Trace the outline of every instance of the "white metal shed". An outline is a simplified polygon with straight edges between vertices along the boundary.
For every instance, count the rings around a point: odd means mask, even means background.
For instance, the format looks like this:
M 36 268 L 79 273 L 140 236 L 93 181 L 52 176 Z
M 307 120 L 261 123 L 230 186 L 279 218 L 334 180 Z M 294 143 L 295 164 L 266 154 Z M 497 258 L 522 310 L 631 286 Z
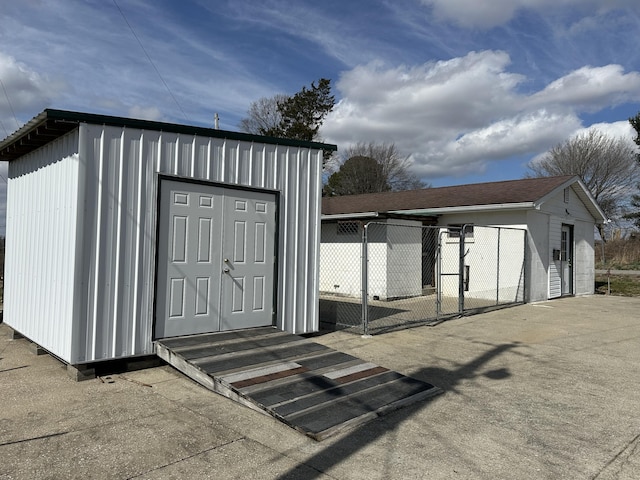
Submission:
M 318 330 L 318 273 L 322 150 L 336 150 L 334 145 L 264 137 L 198 127 L 47 109 L 0 143 L 0 160 L 9 162 L 7 213 L 4 320 L 9 326 L 71 365 L 154 353 L 155 338 L 268 325 L 296 334 Z

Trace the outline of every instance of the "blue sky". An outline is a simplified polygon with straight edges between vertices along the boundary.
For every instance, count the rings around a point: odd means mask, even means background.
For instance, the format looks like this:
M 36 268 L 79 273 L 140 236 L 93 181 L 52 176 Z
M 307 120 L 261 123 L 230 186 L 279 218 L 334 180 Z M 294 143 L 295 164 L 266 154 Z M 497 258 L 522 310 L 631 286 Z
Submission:
M 252 101 L 280 93 L 293 93 L 321 77 L 331 78 L 338 103 L 321 130 L 323 139 L 343 149 L 356 142 L 391 142 L 412 161 L 412 171 L 435 186 L 518 178 L 523 177 L 527 163 L 554 145 L 592 126 L 631 139 L 627 118 L 640 111 L 640 3 L 636 0 L 343 0 L 339 1 L 273 0 L 110 0 L 0 0 L 0 137 L 4 137 L 47 107 L 198 125 L 212 126 L 214 113 L 220 114 L 220 128 L 235 131 Z M 6 178 L 6 164 L 0 172 Z

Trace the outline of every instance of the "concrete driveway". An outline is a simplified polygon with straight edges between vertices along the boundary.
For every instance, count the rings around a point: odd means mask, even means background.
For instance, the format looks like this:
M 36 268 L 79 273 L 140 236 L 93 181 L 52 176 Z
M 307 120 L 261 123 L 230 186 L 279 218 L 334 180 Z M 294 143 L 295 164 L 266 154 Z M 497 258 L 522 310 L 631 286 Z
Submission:
M 640 298 L 594 296 L 564 299 L 517 307 L 450 321 L 435 327 L 422 327 L 364 339 L 341 331 L 318 337 L 313 340 L 440 386 L 445 394 L 393 413 L 326 441 L 316 442 L 266 416 L 209 392 L 167 366 L 78 383 L 69 380 L 62 365 L 50 357 L 32 355 L 26 340 L 9 340 L 8 329 L 0 324 L 0 479 L 81 478 L 185 479 L 189 478 L 396 479 L 637 479 L 640 471 L 640 386 Z

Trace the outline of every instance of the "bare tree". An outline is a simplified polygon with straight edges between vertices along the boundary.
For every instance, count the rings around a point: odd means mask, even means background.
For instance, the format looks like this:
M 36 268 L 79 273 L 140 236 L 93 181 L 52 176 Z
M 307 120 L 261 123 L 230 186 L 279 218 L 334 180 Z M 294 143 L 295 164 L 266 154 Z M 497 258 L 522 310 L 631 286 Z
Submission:
M 360 142 L 347 148 L 342 154 L 336 171 L 330 175 L 325 188 L 325 195 L 344 195 L 360 193 L 377 193 L 387 191 L 395 191 L 425 188 L 430 187 L 409 170 L 410 166 L 410 158 L 401 156 L 394 144 L 378 143 L 371 142 L 367 143 Z
M 263 135 L 267 132 L 272 131 L 279 127 L 282 122 L 282 116 L 278 105 L 291 98 L 285 94 L 277 94 L 272 97 L 263 97 L 251 103 L 246 117 L 241 120 L 239 125 L 240 131 L 257 135 Z
M 591 129 L 586 133 L 569 139 L 555 146 L 539 160 L 529 164 L 527 177 L 537 177 L 563 175 L 578 175 L 586 185 L 608 218 L 613 219 L 619 218 L 625 207 L 640 178 L 640 170 L 636 161 L 636 154 L 631 144 L 623 138 L 613 138 L 596 129 Z M 604 240 L 603 232 L 599 232 Z
M 596 129 L 591 129 L 585 134 L 571 138 L 555 146 L 540 160 L 527 165 L 531 172 L 530 176 L 536 177 L 560 175 L 578 175 L 589 189 L 607 215 L 613 218 L 618 214 L 623 202 L 640 178 L 640 174 L 635 159 L 635 153 L 633 147 L 624 139 L 610 137 Z
M 638 192 L 632 196 L 629 202 L 629 209 L 623 217 L 628 220 L 632 221 L 636 228 L 640 228 L 640 182 L 638 185 Z M 630 124 L 635 132 L 634 143 L 640 148 L 640 112 L 629 119 Z M 636 159 L 638 162 L 639 167 L 640 165 L 640 150 L 636 149 Z

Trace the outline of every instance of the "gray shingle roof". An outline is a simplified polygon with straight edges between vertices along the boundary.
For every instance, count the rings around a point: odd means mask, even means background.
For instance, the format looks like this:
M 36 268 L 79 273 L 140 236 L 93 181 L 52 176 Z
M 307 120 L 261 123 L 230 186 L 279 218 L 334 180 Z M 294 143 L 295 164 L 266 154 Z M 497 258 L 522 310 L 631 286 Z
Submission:
M 333 197 L 323 197 L 322 202 L 322 215 L 330 215 L 369 212 L 386 212 L 404 210 L 429 209 L 483 205 L 513 204 L 537 201 L 574 177 L 568 176 L 546 177 L 462 185 L 406 191 Z

